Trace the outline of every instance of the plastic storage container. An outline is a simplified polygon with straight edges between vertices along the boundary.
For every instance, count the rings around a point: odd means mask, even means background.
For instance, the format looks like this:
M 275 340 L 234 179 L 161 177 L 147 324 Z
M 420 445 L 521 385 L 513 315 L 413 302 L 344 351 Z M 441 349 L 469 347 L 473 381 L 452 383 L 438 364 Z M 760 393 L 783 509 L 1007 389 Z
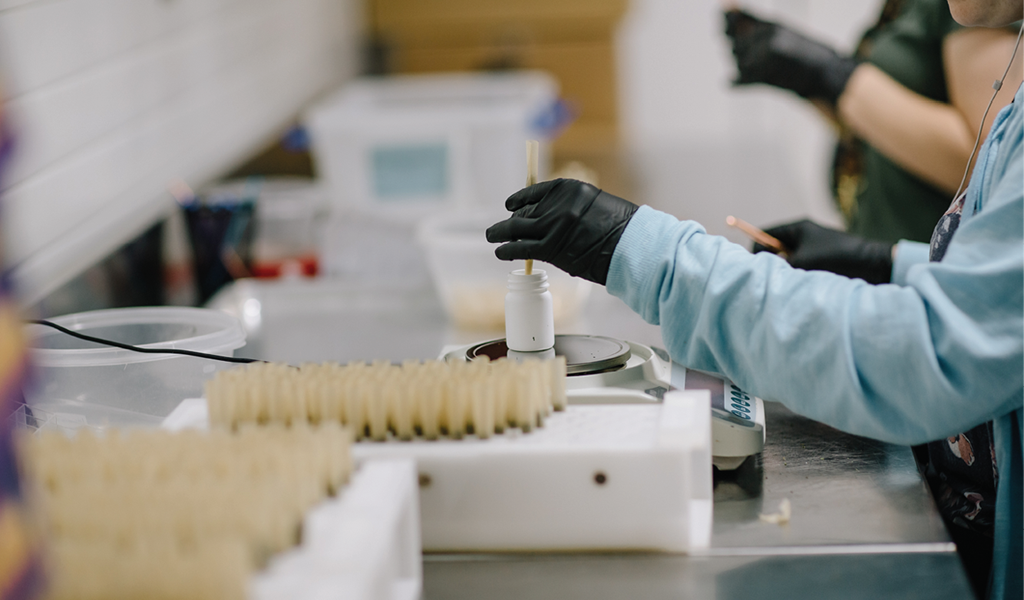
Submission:
M 226 362 L 172 354 L 144 354 L 88 342 L 41 325 L 27 327 L 35 376 L 34 383 L 25 391 L 29 410 L 36 409 L 60 419 L 98 427 L 130 425 L 157 425 L 185 398 L 202 396 L 204 382 L 218 370 L 235 366 Z M 231 357 L 245 342 L 245 334 L 238 320 L 229 314 L 216 310 L 181 307 L 153 307 L 103 310 L 73 314 L 51 319 L 55 323 L 84 334 L 147 348 L 178 348 Z
M 343 208 L 360 208 L 391 217 L 413 219 L 442 208 L 473 206 L 501 206 L 507 196 L 522 187 L 526 177 L 525 141 L 541 139 L 540 176 L 546 175 L 549 158 L 546 140 L 561 126 L 556 82 L 544 72 L 520 72 L 499 74 L 447 74 L 413 75 L 357 80 L 312 109 L 305 118 L 318 170 L 328 184 L 333 201 Z
M 313 276 L 319 272 L 319 245 L 322 219 L 327 209 L 326 193 L 322 186 L 308 179 L 296 178 L 274 178 L 263 181 L 260 185 L 256 208 L 256 226 L 252 270 L 256 277 L 271 277 L 300 275 Z
M 508 212 L 477 211 L 469 213 L 439 216 L 425 221 L 417 229 L 417 240 L 423 246 L 434 285 L 449 316 L 455 325 L 462 329 L 503 331 L 505 324 L 505 299 L 508 288 L 508 274 L 514 270 L 523 268 L 523 262 L 500 261 L 493 253 L 497 246 L 486 241 L 485 230 L 492 224 L 508 216 Z M 546 271 L 553 304 L 552 309 L 556 328 L 578 317 L 594 285 L 583 279 L 573 277 L 551 265 L 536 263 L 537 267 Z
M 201 202 L 213 207 L 222 206 L 234 206 L 247 203 L 253 206 L 250 215 L 253 219 L 251 241 L 248 245 L 246 255 L 242 257 L 254 277 L 271 277 L 298 275 L 312 276 L 318 273 L 320 235 L 323 220 L 328 208 L 327 195 L 323 185 L 312 179 L 300 177 L 252 177 L 222 182 L 201 192 Z

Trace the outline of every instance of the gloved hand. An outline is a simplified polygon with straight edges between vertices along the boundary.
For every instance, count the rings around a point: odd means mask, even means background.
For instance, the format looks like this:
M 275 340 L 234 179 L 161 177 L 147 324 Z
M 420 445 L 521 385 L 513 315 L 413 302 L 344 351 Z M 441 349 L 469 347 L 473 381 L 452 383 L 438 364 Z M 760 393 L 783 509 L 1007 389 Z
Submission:
M 507 199 L 506 208 L 514 213 L 509 219 L 492 225 L 486 232 L 486 239 L 491 243 L 506 242 L 494 252 L 500 260 L 534 259 L 550 263 L 570 274 L 604 285 L 606 281 L 612 255 L 626 225 L 639 206 L 607 193 L 589 184 L 574 180 L 559 179 L 533 185 L 517 192 Z
M 808 219 L 764 230 L 770 235 L 778 239 L 787 249 L 787 260 L 792 266 L 803 269 L 828 271 L 853 278 L 859 278 L 873 284 L 890 283 L 892 267 L 892 244 L 865 239 L 840 231 L 823 227 Z M 756 242 L 753 248 L 754 252 L 771 251 Z
M 734 85 L 763 83 L 790 90 L 807 99 L 824 99 L 834 105 L 844 89 L 857 64 L 855 59 L 839 55 L 831 48 L 777 23 L 761 20 L 741 10 L 734 9 L 725 12 L 726 34 L 731 39 L 739 73 Z

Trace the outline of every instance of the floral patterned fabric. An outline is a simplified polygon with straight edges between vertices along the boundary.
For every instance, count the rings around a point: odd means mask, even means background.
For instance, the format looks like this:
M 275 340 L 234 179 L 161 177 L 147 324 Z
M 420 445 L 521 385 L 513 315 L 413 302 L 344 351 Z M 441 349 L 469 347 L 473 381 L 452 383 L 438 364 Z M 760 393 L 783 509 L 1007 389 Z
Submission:
M 27 375 L 25 344 L 22 338 L 22 326 L 7 277 L 0 277 L 0 600 L 20 600 L 35 597 L 41 588 L 42 574 L 38 537 L 33 527 L 23 496 L 14 441 L 14 421 L 10 416 L 23 402 L 22 387 Z M 10 154 L 12 144 L 7 123 L 0 110 L 0 173 Z
M 989 538 L 993 536 L 996 484 L 997 480 L 995 450 L 992 441 L 992 424 L 988 422 L 953 436 L 927 444 L 917 449 L 916 453 L 935 495 L 940 511 L 947 521 Z M 960 225 L 966 194 L 961 194 L 940 219 L 933 232 L 929 250 L 929 261 L 941 261 L 945 254 L 951 238 Z

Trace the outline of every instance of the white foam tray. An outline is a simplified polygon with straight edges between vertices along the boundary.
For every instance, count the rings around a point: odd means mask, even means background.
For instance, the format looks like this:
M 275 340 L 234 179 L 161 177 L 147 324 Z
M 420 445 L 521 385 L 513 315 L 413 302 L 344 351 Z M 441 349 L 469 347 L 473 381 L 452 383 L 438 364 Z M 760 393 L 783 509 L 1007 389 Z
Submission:
M 350 481 L 336 497 L 325 500 L 309 511 L 304 519 L 301 545 L 270 559 L 270 564 L 251 578 L 248 597 L 253 600 L 417 600 L 422 594 L 422 564 L 416 466 L 411 459 L 361 460 Z M 165 428 L 176 430 L 188 427 L 207 427 L 208 419 L 205 399 L 191 399 L 183 402 L 164 423 Z
M 415 458 L 420 476 L 420 502 L 424 550 L 579 550 L 646 549 L 685 553 L 707 547 L 710 539 L 712 504 L 710 436 L 710 398 L 706 391 L 668 393 L 663 404 L 570 406 L 563 412 L 551 414 L 544 426 L 526 435 L 517 431 L 485 440 L 475 439 L 356 444 L 353 454 L 357 461 L 385 458 Z
M 380 459 L 415 459 L 419 475 L 419 500 L 423 549 L 434 551 L 489 551 L 656 550 L 672 552 L 696 552 L 709 546 L 712 516 L 712 476 L 710 430 L 710 395 L 705 389 L 667 392 L 663 403 L 624 405 L 570 405 L 566 411 L 552 414 L 541 427 L 526 435 L 515 429 L 483 441 L 472 436 L 459 440 L 356 443 L 352 454 L 358 464 L 368 465 Z

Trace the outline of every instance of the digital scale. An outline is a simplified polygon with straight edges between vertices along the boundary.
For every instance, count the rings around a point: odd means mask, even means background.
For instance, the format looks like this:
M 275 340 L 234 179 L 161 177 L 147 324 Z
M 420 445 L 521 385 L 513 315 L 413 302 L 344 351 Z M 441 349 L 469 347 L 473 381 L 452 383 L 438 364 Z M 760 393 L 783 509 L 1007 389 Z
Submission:
M 764 446 L 765 426 L 762 400 L 747 393 L 726 378 L 683 367 L 673 362 L 667 353 L 662 349 L 602 336 L 574 335 L 556 335 L 554 349 L 544 352 L 525 353 L 509 351 L 503 338 L 469 346 L 447 347 L 442 350 L 441 358 L 447 361 L 468 360 L 486 356 L 493 360 L 504 357 L 516 360 L 565 356 L 567 364 L 566 390 L 568 402 L 573 405 L 658 403 L 662 401 L 666 392 L 672 390 L 708 390 L 711 396 L 712 414 L 712 463 L 721 470 L 733 470 L 740 466 L 747 457 L 761 452 Z

